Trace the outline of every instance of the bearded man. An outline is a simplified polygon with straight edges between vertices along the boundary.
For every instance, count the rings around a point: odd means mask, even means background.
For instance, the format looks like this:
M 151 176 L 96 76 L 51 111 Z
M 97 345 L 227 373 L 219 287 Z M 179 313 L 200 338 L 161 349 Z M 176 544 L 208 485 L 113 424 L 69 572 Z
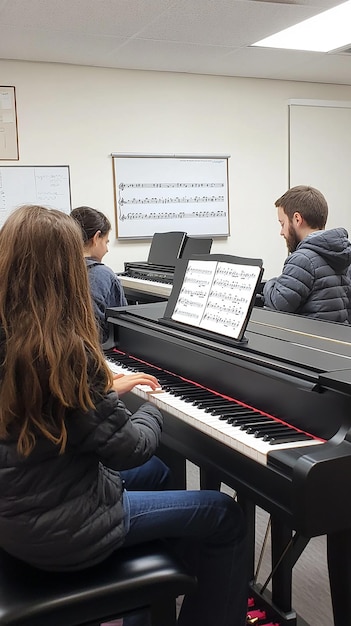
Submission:
M 324 230 L 328 215 L 328 205 L 322 193 L 313 187 L 305 186 L 297 186 L 290 189 L 274 203 L 278 210 L 278 220 L 281 226 L 280 234 L 286 239 L 289 255 L 285 261 L 281 276 L 266 281 L 263 291 L 265 307 L 277 310 L 335 322 L 351 323 L 351 276 L 350 272 L 351 248 L 347 231 L 343 228 Z

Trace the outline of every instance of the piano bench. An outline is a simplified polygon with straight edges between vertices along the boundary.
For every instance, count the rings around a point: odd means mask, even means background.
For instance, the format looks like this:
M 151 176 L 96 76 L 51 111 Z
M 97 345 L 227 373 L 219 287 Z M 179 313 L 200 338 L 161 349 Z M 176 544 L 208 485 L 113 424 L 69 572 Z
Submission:
M 196 580 L 163 542 L 156 541 L 118 550 L 101 564 L 79 572 L 62 573 L 41 571 L 26 564 L 0 550 L 0 626 L 97 626 L 102 623 L 130 614 L 141 609 L 147 608 L 151 611 L 152 626 L 173 626 L 176 622 L 176 597 L 196 589 Z

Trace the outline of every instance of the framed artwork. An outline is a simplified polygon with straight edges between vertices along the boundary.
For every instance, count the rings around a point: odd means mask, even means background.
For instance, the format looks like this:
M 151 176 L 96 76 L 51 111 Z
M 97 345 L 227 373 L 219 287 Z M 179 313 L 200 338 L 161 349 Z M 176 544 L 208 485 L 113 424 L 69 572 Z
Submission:
M 0 86 L 0 160 L 18 160 L 19 158 L 17 124 L 16 105 L 15 86 Z
M 152 238 L 154 233 L 178 231 L 185 232 L 189 235 L 200 237 L 223 237 L 229 235 L 228 156 L 174 155 L 149 155 L 112 153 L 117 233 L 117 238 L 143 239 Z

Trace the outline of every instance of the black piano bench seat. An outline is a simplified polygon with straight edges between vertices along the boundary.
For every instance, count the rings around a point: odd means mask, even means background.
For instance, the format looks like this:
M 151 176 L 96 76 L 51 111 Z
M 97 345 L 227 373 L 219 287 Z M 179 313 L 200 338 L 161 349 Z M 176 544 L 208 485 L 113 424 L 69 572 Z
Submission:
M 116 619 L 143 608 L 150 608 L 153 626 L 173 626 L 176 622 L 176 597 L 192 591 L 196 589 L 196 578 L 188 573 L 184 565 L 174 556 L 165 543 L 157 541 L 119 550 L 102 563 L 84 571 L 65 573 L 50 573 L 34 569 L 0 550 L 0 626 L 96 626 L 103 622 Z

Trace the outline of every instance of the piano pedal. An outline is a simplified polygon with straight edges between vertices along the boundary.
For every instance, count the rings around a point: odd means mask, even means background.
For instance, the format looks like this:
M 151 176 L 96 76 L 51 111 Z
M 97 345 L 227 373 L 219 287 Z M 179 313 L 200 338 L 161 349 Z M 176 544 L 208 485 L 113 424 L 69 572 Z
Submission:
M 253 598 L 249 598 L 248 605 L 248 611 L 246 621 L 246 626 L 281 626 L 281 622 L 272 621 L 268 616 L 265 610 L 257 608 L 255 602 Z
M 247 626 L 309 626 L 307 622 L 297 615 L 295 611 L 284 612 L 271 602 L 270 593 L 268 590 L 264 590 L 264 595 L 260 593 L 260 586 L 256 584 L 250 586 L 250 596 L 248 600 L 247 620 L 246 623 Z

